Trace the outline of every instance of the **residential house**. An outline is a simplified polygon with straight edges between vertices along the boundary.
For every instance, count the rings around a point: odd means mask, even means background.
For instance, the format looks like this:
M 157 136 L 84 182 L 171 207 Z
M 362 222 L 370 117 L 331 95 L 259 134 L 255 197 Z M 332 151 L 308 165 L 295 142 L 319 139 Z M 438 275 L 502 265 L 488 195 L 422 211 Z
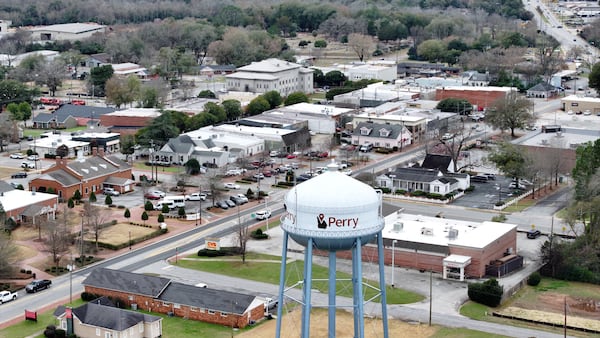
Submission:
M 35 191 L 45 192 L 51 189 L 58 194 L 59 200 L 66 200 L 74 195 L 75 191 L 79 190 L 83 199 L 87 199 L 92 191 L 96 194 L 100 193 L 105 187 L 110 187 L 121 193 L 126 193 L 133 190 L 134 182 L 132 179 L 132 169 L 130 165 L 122 160 L 115 156 L 105 156 L 103 149 L 97 150 L 92 148 L 92 156 L 85 158 L 81 155 L 75 160 L 69 160 L 61 158 L 56 158 L 56 163 L 47 169 L 43 170 L 40 176 L 31 180 L 29 184 L 30 190 Z
M 293 92 L 313 93 L 313 70 L 306 68 L 301 65 L 283 60 L 271 58 L 258 62 L 252 62 L 251 64 L 238 68 L 236 72 L 226 75 L 226 88 L 232 91 L 236 91 L 262 93 L 275 90 L 285 97 Z
M 204 164 L 209 163 L 213 166 L 222 167 L 228 163 L 229 154 L 227 150 L 228 146 L 225 146 L 225 149 L 216 145 L 213 137 L 207 136 L 203 137 L 197 133 L 187 133 L 171 139 L 159 150 L 154 153 L 151 159 L 156 163 L 160 163 L 182 165 L 192 158 L 196 159 L 199 163 Z
M 87 60 L 85 62 L 85 66 L 90 68 L 94 68 L 100 66 L 113 63 L 112 62 L 112 57 L 110 54 L 106 53 L 96 53 L 98 54 L 93 54 L 89 56 Z
M 434 193 L 444 195 L 456 191 L 460 189 L 465 190 L 470 186 L 470 177 L 468 174 L 456 173 L 445 173 L 440 170 L 435 169 L 417 168 L 398 168 L 383 175 L 378 176 L 376 179 L 377 184 L 381 187 L 389 188 L 393 191 L 402 190 L 409 192 L 418 191 L 422 191 L 428 193 Z
M 97 268 L 82 282 L 86 292 L 119 300 L 124 306 L 160 313 L 172 315 L 188 319 L 241 328 L 259 320 L 264 317 L 264 302 L 259 301 L 255 296 L 174 282 L 166 278 L 103 268 Z
M 103 115 L 114 112 L 117 109 L 109 107 L 103 107 L 79 105 L 65 104 L 52 112 L 48 113 L 40 113 L 32 118 L 33 128 L 42 129 L 64 129 L 73 128 L 79 126 L 87 126 L 88 122 L 96 120 L 102 117 Z
M 41 217 L 54 220 L 58 205 L 58 196 L 54 194 L 39 192 L 34 190 L 30 191 L 15 189 L 9 184 L 4 181 L 0 181 L 0 203 L 7 218 L 12 218 L 15 222 L 22 223 L 31 223 L 36 224 L 36 218 Z
M 421 164 L 420 168 L 440 170 L 443 174 L 450 172 L 454 172 L 454 162 L 451 156 L 445 155 L 430 154 L 426 154 L 425 158 Z
M 145 67 L 132 63 L 122 63 L 118 64 L 111 64 L 115 76 L 123 77 L 127 77 L 131 75 L 135 75 L 137 77 L 141 79 L 146 79 L 149 75 L 147 70 Z
M 462 81 L 463 85 L 469 86 L 482 87 L 488 86 L 491 80 L 491 77 L 488 72 L 484 73 L 480 73 L 476 71 L 468 71 L 463 73 L 462 77 Z
M 390 149 L 397 149 L 401 150 L 405 146 L 412 144 L 412 137 L 407 128 L 402 125 L 394 124 L 381 124 L 369 122 L 362 122 L 355 128 L 351 136 L 352 140 L 352 144 L 358 145 L 371 144 L 375 147 L 380 147 Z
M 73 334 L 79 337 L 117 337 L 140 338 L 157 338 L 162 337 L 163 330 L 161 317 L 129 310 L 122 309 L 117 307 L 106 297 L 100 297 L 100 298 L 75 308 L 68 308 L 64 306 L 60 306 L 55 310 L 54 314 L 60 322 L 59 327 L 67 332 L 67 334 Z
M 541 82 L 528 89 L 525 96 L 532 98 L 549 98 L 558 95 L 559 91 L 557 88 L 550 84 L 545 82 Z

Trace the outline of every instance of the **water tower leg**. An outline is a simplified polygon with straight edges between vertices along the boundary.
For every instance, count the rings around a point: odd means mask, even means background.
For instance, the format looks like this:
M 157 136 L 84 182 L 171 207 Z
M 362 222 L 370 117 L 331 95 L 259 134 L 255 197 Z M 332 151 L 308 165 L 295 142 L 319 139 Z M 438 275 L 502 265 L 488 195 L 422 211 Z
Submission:
M 312 279 L 312 259 L 313 239 L 309 238 L 305 251 L 304 268 L 303 298 L 302 323 L 302 327 L 301 338 L 310 338 L 310 323 L 311 301 Z
M 386 288 L 385 275 L 384 254 L 384 250 L 382 233 L 380 231 L 377 236 L 378 253 L 379 275 L 381 295 L 382 314 L 383 336 L 385 338 L 389 337 L 388 327 L 387 312 L 387 304 L 386 299 L 387 295 Z
M 329 265 L 328 294 L 329 298 L 328 311 L 328 334 L 329 338 L 336 338 L 336 251 L 329 251 Z
M 282 261 L 280 271 L 280 280 L 278 300 L 277 308 L 276 331 L 276 338 L 280 338 L 281 331 L 282 311 L 284 298 L 286 269 L 288 241 L 289 237 L 287 233 L 288 232 L 284 232 L 282 250 Z
M 362 244 L 360 238 L 357 238 L 354 248 L 352 250 L 353 271 L 354 297 L 353 295 L 354 303 L 354 337 L 359 338 L 364 338 L 364 303 L 362 283 Z

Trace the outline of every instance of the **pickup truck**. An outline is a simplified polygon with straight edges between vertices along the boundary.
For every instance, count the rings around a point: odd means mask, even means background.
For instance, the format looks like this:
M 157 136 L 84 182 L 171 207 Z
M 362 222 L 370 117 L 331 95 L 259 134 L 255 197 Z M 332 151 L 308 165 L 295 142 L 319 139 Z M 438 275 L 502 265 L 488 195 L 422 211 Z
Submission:
M 0 304 L 1 304 L 17 299 L 18 295 L 18 293 L 17 292 L 5 291 L 0 291 Z
M 41 290 L 48 289 L 51 285 L 52 282 L 49 280 L 43 279 L 45 280 L 35 280 L 28 284 L 25 288 L 26 292 L 29 293 L 34 293 Z

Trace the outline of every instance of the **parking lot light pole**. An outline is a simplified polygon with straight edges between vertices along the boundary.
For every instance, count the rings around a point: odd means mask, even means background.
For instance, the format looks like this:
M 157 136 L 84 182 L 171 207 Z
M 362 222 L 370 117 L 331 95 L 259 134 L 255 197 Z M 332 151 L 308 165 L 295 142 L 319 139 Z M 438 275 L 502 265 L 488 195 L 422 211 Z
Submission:
M 267 204 L 268 200 L 268 196 L 265 196 L 265 210 L 268 211 L 268 206 Z M 267 217 L 266 220 L 266 231 L 270 230 L 269 229 L 269 217 Z
M 395 261 L 395 245 L 397 242 L 397 240 L 392 240 L 392 264 L 391 262 L 392 268 L 392 272 L 391 285 L 393 289 L 395 286 L 394 279 Z

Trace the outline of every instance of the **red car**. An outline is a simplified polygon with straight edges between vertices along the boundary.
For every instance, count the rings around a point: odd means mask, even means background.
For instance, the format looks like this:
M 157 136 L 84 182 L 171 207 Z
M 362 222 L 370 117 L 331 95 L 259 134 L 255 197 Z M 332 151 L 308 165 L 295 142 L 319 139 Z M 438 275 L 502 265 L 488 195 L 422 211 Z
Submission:
M 289 154 L 285 157 L 288 159 L 293 159 L 297 157 L 295 154 Z
M 151 200 L 158 200 L 162 197 L 161 196 L 154 192 L 148 192 L 144 194 L 144 196 L 145 198 Z

